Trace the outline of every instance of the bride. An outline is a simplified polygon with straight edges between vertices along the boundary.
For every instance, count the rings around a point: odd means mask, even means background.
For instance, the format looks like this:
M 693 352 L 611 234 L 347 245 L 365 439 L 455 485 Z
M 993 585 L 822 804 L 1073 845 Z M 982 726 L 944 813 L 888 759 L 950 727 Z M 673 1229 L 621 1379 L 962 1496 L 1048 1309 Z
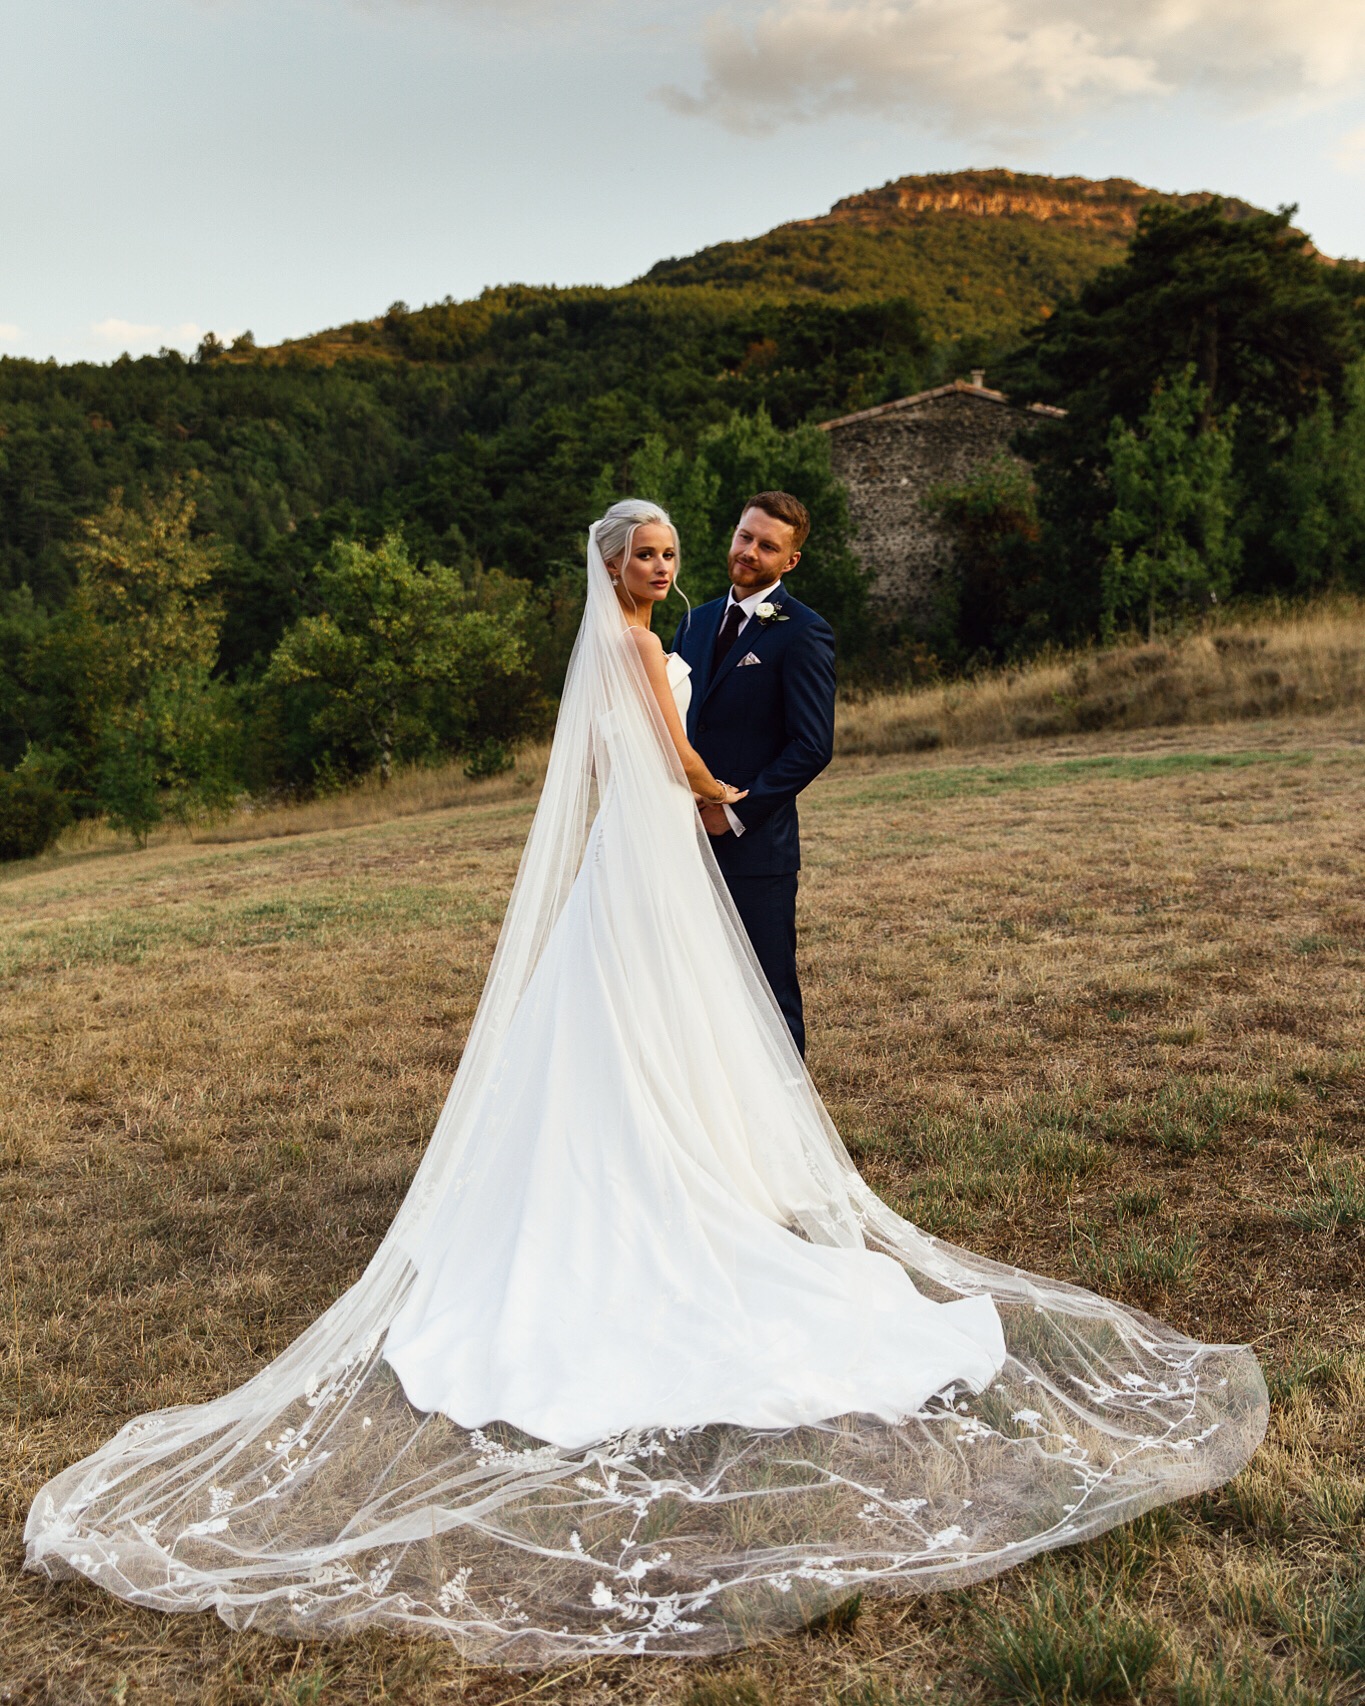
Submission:
M 804 1622 L 850 1591 L 914 1591 L 962 1585 L 1226 1479 L 1244 1465 L 1266 1427 L 1266 1387 L 1248 1349 L 1197 1343 L 1136 1311 L 948 1246 L 901 1219 L 860 1180 L 813 1087 L 722 884 L 694 803 L 742 798 L 708 772 L 684 736 L 688 666 L 662 650 L 649 619 L 674 582 L 678 539 L 664 511 L 633 500 L 614 506 L 589 532 L 586 607 L 565 686 L 547 777 L 461 1067 L 405 1202 L 362 1278 L 280 1356 L 223 1398 L 141 1417 L 38 1492 L 26 1528 L 28 1567 L 58 1578 L 78 1573 L 133 1602 L 166 1610 L 213 1609 L 232 1626 L 319 1637 L 379 1624 L 443 1632 L 473 1660 L 530 1666 L 592 1652 L 713 1653 Z

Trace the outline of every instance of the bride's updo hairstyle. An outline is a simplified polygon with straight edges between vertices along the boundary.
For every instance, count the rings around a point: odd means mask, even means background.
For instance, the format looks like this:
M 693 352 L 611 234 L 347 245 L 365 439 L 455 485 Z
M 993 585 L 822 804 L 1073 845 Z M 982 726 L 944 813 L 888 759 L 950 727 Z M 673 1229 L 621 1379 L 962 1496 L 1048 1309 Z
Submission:
M 677 532 L 666 510 L 646 499 L 626 498 L 612 505 L 595 525 L 596 541 L 604 562 L 612 569 L 628 560 L 635 532 L 641 525 L 663 525 L 672 533 L 675 551 L 680 555 L 680 544 Z

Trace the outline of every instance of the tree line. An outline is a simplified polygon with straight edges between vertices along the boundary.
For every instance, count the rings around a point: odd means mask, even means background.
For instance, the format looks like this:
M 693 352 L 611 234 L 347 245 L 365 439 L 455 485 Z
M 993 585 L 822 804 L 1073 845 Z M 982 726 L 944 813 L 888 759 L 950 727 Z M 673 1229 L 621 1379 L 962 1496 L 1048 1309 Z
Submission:
M 893 680 L 911 670 L 950 670 L 1170 619 L 1232 595 L 1365 585 L 1365 289 L 1359 267 L 1323 265 L 1283 214 L 1229 220 L 1217 207 L 1148 210 L 1124 261 L 1099 273 L 1028 336 L 1006 348 L 936 344 L 909 300 L 753 302 L 734 290 L 510 291 L 387 318 L 386 354 L 290 358 L 208 340 L 191 363 L 171 354 L 97 367 L 0 360 L 0 857 L 44 846 L 70 816 L 101 813 L 142 840 L 160 818 L 216 811 L 243 793 L 302 792 L 442 755 L 459 754 L 471 774 L 491 774 L 550 719 L 581 602 L 582 534 L 591 516 L 628 489 L 667 503 L 683 533 L 682 583 L 693 603 L 724 589 L 725 548 L 738 504 L 755 488 L 784 485 L 805 497 L 816 522 L 801 573 L 802 595 L 834 621 L 848 678 Z M 1005 460 L 927 498 L 957 537 L 962 578 L 926 630 L 874 617 L 819 421 L 943 379 L 966 355 L 989 360 L 1010 392 L 1067 409 L 1020 441 L 1033 472 Z
M 1003 386 L 1014 395 L 1066 408 L 1066 419 L 1037 423 L 1016 441 L 1033 466 L 1030 474 L 1003 460 L 966 483 L 934 492 L 930 500 L 959 540 L 965 576 L 938 630 L 942 654 L 958 664 L 1023 656 L 1045 644 L 1076 643 L 1131 627 L 1154 633 L 1158 621 L 1195 613 L 1231 596 L 1303 596 L 1334 586 L 1365 590 L 1365 268 L 1356 263 L 1324 264 L 1292 224 L 1293 210 L 1229 221 L 1216 204 L 1192 210 L 1145 209 L 1125 261 L 1104 271 L 996 365 Z
M 295 607 L 270 647 L 232 669 L 223 663 L 231 593 L 231 547 L 202 527 L 206 476 L 193 472 L 134 498 L 117 487 L 96 515 L 79 520 L 60 557 L 65 596 L 55 609 L 43 607 L 26 585 L 10 594 L 0 614 L 0 727 L 10 761 L 0 775 L 0 858 L 40 852 L 72 817 L 101 815 L 142 844 L 157 823 L 220 813 L 243 795 L 317 793 L 374 771 L 386 785 L 396 766 L 457 756 L 473 778 L 510 768 L 518 741 L 548 729 L 581 610 L 583 538 L 574 541 L 574 566 L 550 563 L 537 580 L 485 565 L 454 529 L 423 554 L 400 522 L 336 534 L 304 576 Z M 695 603 L 724 589 L 728 538 L 743 498 L 770 477 L 806 492 L 819 537 L 802 566 L 808 592 L 839 619 L 854 643 L 865 615 L 865 574 L 848 547 L 847 501 L 830 471 L 825 438 L 811 425 L 783 433 L 762 409 L 755 416 L 736 413 L 702 432 L 690 456 L 648 433 L 622 469 L 604 463 L 578 499 L 583 522 L 615 500 L 620 479 L 671 504 L 687 543 L 683 583 Z M 677 596 L 665 614 L 665 638 L 687 607 Z

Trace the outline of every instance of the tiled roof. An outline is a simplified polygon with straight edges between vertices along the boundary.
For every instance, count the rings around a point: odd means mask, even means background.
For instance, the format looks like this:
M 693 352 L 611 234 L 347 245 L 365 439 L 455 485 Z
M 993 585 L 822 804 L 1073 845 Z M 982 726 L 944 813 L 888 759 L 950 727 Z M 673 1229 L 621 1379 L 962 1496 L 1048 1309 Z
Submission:
M 898 412 L 956 393 L 963 394 L 977 400 L 1051 418 L 1065 418 L 1066 411 L 1049 405 L 1036 403 L 1021 405 L 1013 402 L 1003 393 L 959 379 L 900 399 L 820 423 L 820 430 L 827 430 Z

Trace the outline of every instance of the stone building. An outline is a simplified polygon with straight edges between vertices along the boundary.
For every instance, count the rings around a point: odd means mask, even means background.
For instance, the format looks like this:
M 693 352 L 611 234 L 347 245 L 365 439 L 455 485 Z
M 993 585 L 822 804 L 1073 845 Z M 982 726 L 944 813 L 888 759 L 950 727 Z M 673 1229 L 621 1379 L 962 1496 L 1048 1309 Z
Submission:
M 1003 393 L 986 388 L 984 371 L 974 370 L 970 383 L 961 380 L 820 424 L 830 436 L 832 467 L 847 489 L 858 556 L 873 573 L 871 597 L 876 608 L 914 624 L 931 621 L 953 570 L 953 542 L 923 507 L 924 494 L 937 485 L 960 482 L 1002 453 L 1020 462 L 1009 443 L 1020 427 L 1040 417 L 1061 418 L 1065 412 L 1045 405 L 1012 403 Z

